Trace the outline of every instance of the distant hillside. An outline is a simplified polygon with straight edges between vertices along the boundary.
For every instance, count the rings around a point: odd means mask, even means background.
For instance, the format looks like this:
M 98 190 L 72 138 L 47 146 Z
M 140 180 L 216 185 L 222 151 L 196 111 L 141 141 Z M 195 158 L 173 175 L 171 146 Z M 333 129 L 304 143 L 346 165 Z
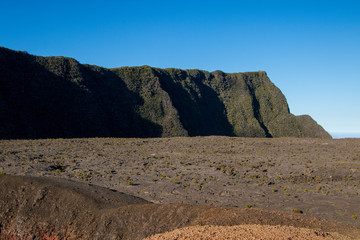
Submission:
M 83 137 L 159 137 L 220 135 L 250 137 L 307 137 L 332 138 L 329 134 L 309 116 L 295 116 L 290 113 L 285 96 L 281 92 L 269 79 L 265 72 L 256 72 L 227 74 L 220 71 L 210 72 L 198 70 L 160 69 L 147 66 L 110 69 L 81 64 L 74 59 L 62 57 L 40 57 L 0 47 L 0 139 L 21 138 L 60 138 Z

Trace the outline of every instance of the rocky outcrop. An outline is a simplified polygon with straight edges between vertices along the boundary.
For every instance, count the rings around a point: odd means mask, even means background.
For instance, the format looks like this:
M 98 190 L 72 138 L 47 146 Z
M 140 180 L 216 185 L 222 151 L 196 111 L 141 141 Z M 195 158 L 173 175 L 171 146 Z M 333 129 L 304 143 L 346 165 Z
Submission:
M 90 65 L 84 65 L 71 58 L 59 57 L 40 57 L 0 47 L 0 138 L 54 138 L 85 137 L 158 137 L 219 135 L 249 137 L 312 137 L 331 138 L 331 136 L 309 116 L 295 116 L 290 113 L 285 96 L 281 92 L 269 79 L 265 72 L 256 72 L 227 74 L 220 71 L 211 72 L 196 70 L 164 69 L 153 68 L 148 66 L 108 69 Z

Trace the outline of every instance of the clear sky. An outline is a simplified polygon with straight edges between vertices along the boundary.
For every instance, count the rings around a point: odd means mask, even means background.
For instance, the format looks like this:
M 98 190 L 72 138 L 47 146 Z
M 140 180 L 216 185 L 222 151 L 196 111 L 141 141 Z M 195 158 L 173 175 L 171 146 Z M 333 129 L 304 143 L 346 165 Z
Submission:
M 156 67 L 170 67 L 186 69 L 195 68 L 210 71 L 239 72 L 265 70 L 272 81 L 282 90 L 288 101 L 291 112 L 297 115 L 309 114 L 330 133 L 360 133 L 360 1 L 303 0 L 269 1 L 254 0 L 240 1 L 210 1 L 156 1 L 74 1 L 35 1 L 2 0 L 0 4 L 0 45 L 11 49 L 27 51 L 32 54 L 44 56 L 63 56 L 72 57 L 81 62 L 106 67 L 114 67 L 148 65 Z

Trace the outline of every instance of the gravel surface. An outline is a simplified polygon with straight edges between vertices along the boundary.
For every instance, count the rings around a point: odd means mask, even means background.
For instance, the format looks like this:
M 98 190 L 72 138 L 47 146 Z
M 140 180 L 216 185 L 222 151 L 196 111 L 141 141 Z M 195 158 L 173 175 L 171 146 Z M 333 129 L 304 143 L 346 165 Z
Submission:
M 154 203 L 177 203 L 199 205 L 240 207 L 241 208 L 257 208 L 307 214 L 360 227 L 360 139 L 306 139 L 288 138 L 258 139 L 211 136 L 209 137 L 142 139 L 97 138 L 93 139 L 58 139 L 36 140 L 0 141 L 0 173 L 16 175 L 58 177 L 101 186 L 142 198 Z
M 212 226 L 209 225 L 205 226 L 194 226 L 177 229 L 173 231 L 155 235 L 142 240 L 211 240 L 215 239 L 220 240 L 235 240 L 239 239 L 248 240 L 260 239 L 265 240 L 305 240 L 303 239 L 320 240 L 345 239 L 351 239 L 337 234 L 326 233 L 304 228 L 297 228 L 289 226 L 279 226 L 257 225 L 248 225 L 226 226 Z

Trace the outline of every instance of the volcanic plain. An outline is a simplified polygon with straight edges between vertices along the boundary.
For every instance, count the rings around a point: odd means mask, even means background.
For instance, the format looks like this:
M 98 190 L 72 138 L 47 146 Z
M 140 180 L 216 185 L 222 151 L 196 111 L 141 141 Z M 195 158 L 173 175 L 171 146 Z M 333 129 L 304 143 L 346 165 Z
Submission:
M 156 209 L 174 204 L 176 210 L 184 206 L 204 208 L 215 207 L 227 209 L 228 213 L 237 211 L 258 212 L 264 211 L 263 216 L 274 210 L 282 214 L 298 218 L 320 218 L 339 226 L 346 226 L 360 234 L 360 139 L 348 139 L 272 138 L 274 139 L 210 136 L 206 137 L 150 138 L 144 139 L 126 138 L 57 139 L 31 140 L 0 140 L 0 175 L 29 176 L 44 179 L 71 180 L 74 184 L 83 183 L 90 188 L 103 187 L 114 193 L 123 193 L 136 197 L 137 204 L 148 203 L 156 207 L 149 207 Z M 137 235 L 146 238 L 152 234 L 176 229 L 173 227 Z M 346 227 L 338 227 L 340 232 L 345 231 Z M 272 225 L 282 222 L 273 222 L 263 222 Z M 309 223 L 298 226 L 309 228 Z M 285 225 L 294 225 L 284 220 Z M 243 220 L 244 225 L 250 223 Z M 263 224 L 255 220 L 255 224 Z M 213 224 L 207 221 L 203 224 Z

